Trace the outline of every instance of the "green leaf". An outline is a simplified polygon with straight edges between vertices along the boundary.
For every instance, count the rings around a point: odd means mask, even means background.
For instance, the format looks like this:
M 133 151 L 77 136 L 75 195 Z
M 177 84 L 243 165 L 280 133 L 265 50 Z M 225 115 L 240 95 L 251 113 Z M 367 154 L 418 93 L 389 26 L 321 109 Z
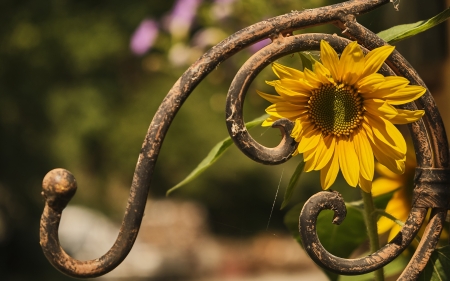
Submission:
M 415 23 L 399 25 L 380 32 L 381 33 L 376 34 L 381 38 L 387 42 L 392 44 L 420 33 L 425 31 L 445 21 L 450 17 L 450 8 L 447 9 L 435 16 L 427 20 L 419 21 Z
M 291 177 L 287 188 L 286 189 L 283 202 L 280 209 L 284 209 L 288 204 L 290 199 L 291 199 L 294 189 L 297 183 L 299 178 L 303 171 L 304 169 L 305 163 L 302 158 L 296 169 Z
M 317 231 L 320 239 L 325 248 L 331 253 L 337 256 L 348 258 L 354 250 L 360 246 L 363 242 L 367 240 L 367 235 L 364 220 L 361 211 L 351 206 L 347 205 L 347 216 L 341 225 L 336 225 L 331 223 L 333 220 L 333 211 L 324 211 L 319 216 L 317 226 Z M 335 242 L 339 241 L 339 243 Z
M 332 224 L 333 216 L 333 211 L 327 210 L 323 211 L 319 214 L 316 227 L 319 238 L 323 246 L 332 254 L 344 258 L 348 258 L 367 238 L 366 229 L 363 216 L 360 210 L 350 205 L 346 205 L 347 209 L 347 215 L 344 221 L 339 225 Z M 304 203 L 295 206 L 285 216 L 284 222 L 296 240 L 302 245 L 298 227 L 299 215 L 304 204 Z M 338 275 L 323 269 L 323 270 L 331 280 L 338 280 Z
M 427 265 L 421 275 L 420 275 L 418 280 L 429 281 L 437 281 L 450 280 L 450 271 L 448 270 L 450 267 L 450 245 L 449 245 L 436 249 L 431 256 L 430 260 L 429 260 Z
M 308 54 L 304 52 L 299 52 L 299 55 L 301 59 L 302 63 L 303 69 L 306 68 L 312 71 L 313 69 L 313 61 L 312 57 Z
M 395 190 L 384 194 L 383 194 L 373 197 L 375 207 L 379 210 L 384 210 L 389 202 L 393 195 L 398 189 Z M 362 211 L 364 207 L 364 205 L 363 200 L 356 200 L 358 201 L 347 202 L 346 204 L 359 209 Z
M 201 174 L 221 157 L 225 152 L 233 143 L 231 137 L 227 137 L 227 138 L 218 143 L 212 148 L 208 154 L 198 165 L 187 177 L 177 184 L 171 188 L 166 192 L 166 196 L 170 195 L 173 191 L 190 182 Z M 246 128 L 249 129 L 261 124 L 269 115 L 265 114 L 245 124 Z
M 302 243 L 299 232 L 299 216 L 305 202 L 303 202 L 296 205 L 291 209 L 287 212 L 284 218 L 284 223 L 292 235 L 303 248 Z

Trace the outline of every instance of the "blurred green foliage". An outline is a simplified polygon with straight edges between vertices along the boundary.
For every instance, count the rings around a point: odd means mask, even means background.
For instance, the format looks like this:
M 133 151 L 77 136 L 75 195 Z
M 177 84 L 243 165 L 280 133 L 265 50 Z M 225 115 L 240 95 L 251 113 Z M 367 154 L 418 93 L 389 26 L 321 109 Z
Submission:
M 297 10 L 312 8 L 339 1 L 313 0 L 305 1 L 275 0 L 270 1 L 246 0 L 219 4 L 213 1 L 202 2 L 190 30 L 185 34 L 174 36 L 163 24 L 175 1 L 76 1 L 62 0 L 20 1 L 6 0 L 0 2 L 0 178 L 0 280 L 66 280 L 46 260 L 39 247 L 39 220 L 43 205 L 40 189 L 42 179 L 49 170 L 59 167 L 67 168 L 76 176 L 79 186 L 78 192 L 71 203 L 87 205 L 108 214 L 117 221 L 121 219 L 138 154 L 149 123 L 162 99 L 185 69 L 209 48 L 228 36 L 244 27 L 267 18 Z M 233 148 L 205 174 L 171 196 L 197 200 L 206 206 L 209 212 L 212 230 L 223 235 L 245 236 L 265 230 L 277 188 L 282 177 L 280 189 L 285 187 L 298 162 L 294 160 L 277 167 L 268 167 L 255 163 Z M 152 183 L 151 196 L 160 198 L 172 186 L 184 178 L 204 157 L 212 146 L 227 135 L 224 117 L 225 98 L 228 86 L 240 66 L 251 54 L 253 50 L 246 50 L 221 65 L 201 83 L 179 112 L 165 140 Z M 152 18 L 160 23 L 160 31 L 155 43 L 147 53 L 141 56 L 134 55 L 129 48 L 130 37 L 144 18 Z M 248 93 L 245 110 L 247 121 L 261 115 L 267 104 L 255 94 L 254 88 L 270 92 L 263 81 L 274 79 L 271 70 L 262 72 Z M 306 198 L 319 190 L 317 173 L 302 174 L 302 188 L 295 191 L 294 198 Z M 261 142 L 272 145 L 276 144 L 279 138 L 278 130 L 256 128 L 251 134 Z M 275 208 L 270 224 L 270 229 L 284 229 L 282 223 L 285 212 Z M 310 29 L 323 32 L 339 32 L 335 27 L 327 26 Z M 286 64 L 301 64 L 298 56 L 283 58 Z M 373 27 L 376 16 L 362 19 Z M 281 205 L 282 196 L 278 196 L 276 204 Z M 344 196 L 354 197 L 354 193 L 348 192 Z

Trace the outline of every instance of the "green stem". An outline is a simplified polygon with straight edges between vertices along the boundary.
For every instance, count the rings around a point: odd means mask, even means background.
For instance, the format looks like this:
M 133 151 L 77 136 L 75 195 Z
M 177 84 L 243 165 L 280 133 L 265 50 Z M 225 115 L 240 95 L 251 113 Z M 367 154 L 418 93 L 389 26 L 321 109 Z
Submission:
M 367 193 L 361 190 L 361 192 L 364 204 L 364 209 L 363 213 L 366 226 L 370 243 L 370 249 L 371 253 L 376 252 L 379 248 L 379 242 L 377 230 L 377 214 L 374 207 L 373 198 L 371 193 Z M 384 276 L 383 267 L 374 272 L 376 281 L 384 281 Z

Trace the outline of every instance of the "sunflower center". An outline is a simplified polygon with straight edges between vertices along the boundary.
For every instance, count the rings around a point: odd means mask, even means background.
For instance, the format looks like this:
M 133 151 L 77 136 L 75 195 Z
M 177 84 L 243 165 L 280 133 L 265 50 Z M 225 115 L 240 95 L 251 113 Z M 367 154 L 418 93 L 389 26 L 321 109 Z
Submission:
M 362 101 L 360 95 L 352 87 L 341 84 L 334 85 L 332 84 L 327 84 L 313 91 L 309 101 L 308 101 L 310 108 L 310 117 L 317 127 L 321 129 L 324 134 L 333 134 L 338 136 L 345 135 L 350 135 L 354 130 L 360 126 L 363 113 Z

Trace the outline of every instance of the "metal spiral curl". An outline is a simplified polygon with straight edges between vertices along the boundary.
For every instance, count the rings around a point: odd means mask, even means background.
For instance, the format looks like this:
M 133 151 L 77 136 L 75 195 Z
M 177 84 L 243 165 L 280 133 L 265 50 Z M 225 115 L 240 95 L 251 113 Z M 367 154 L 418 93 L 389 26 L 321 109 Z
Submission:
M 387 0 L 355 0 L 320 8 L 293 12 L 254 24 L 232 35 L 205 53 L 176 82 L 159 107 L 150 125 L 139 155 L 122 224 L 116 241 L 109 251 L 98 259 L 83 261 L 72 258 L 61 248 L 58 237 L 58 229 L 62 212 L 74 194 L 77 188 L 75 177 L 67 170 L 57 169 L 50 171 L 45 177 L 43 183 L 43 195 L 46 201 L 40 228 L 41 245 L 47 259 L 60 271 L 73 277 L 88 278 L 106 274 L 120 264 L 130 251 L 137 236 L 142 219 L 153 172 L 162 143 L 173 119 L 184 102 L 199 83 L 222 62 L 241 50 L 263 39 L 272 38 L 272 43 L 255 54 L 242 66 L 232 83 L 227 97 L 226 122 L 231 136 L 239 148 L 249 157 L 264 164 L 279 164 L 289 159 L 296 145 L 290 135 L 293 125 L 288 119 L 280 119 L 273 127 L 279 127 L 284 137 L 276 148 L 267 148 L 253 140 L 244 126 L 242 106 L 247 89 L 254 78 L 263 68 L 278 58 L 294 52 L 318 49 L 321 38 L 326 40 L 340 53 L 350 40 L 333 35 L 312 34 L 289 36 L 295 30 L 326 23 L 333 23 L 343 30 L 344 35 L 358 42 L 369 50 L 386 44 L 383 40 L 357 23 L 354 16 L 368 12 L 391 1 Z M 391 261 L 407 247 L 424 221 L 428 208 L 433 208 L 432 215 L 422 240 L 415 254 L 399 280 L 415 280 L 424 268 L 439 238 L 449 203 L 450 178 L 448 144 L 441 118 L 429 91 L 416 102 L 418 106 L 425 109 L 426 115 L 423 119 L 410 125 L 418 161 L 412 210 L 404 227 L 394 239 L 375 253 L 359 259 L 345 259 L 333 256 L 322 247 L 315 231 L 316 217 L 322 209 L 332 209 L 336 212 L 335 223 L 341 222 L 345 217 L 345 206 L 340 195 L 330 192 L 321 192 L 311 197 L 305 205 L 300 217 L 300 231 L 306 249 L 314 261 L 323 267 L 342 274 L 360 274 L 378 269 Z M 394 51 L 380 72 L 390 75 L 396 74 L 404 76 L 414 84 L 425 85 L 415 71 L 398 52 Z M 418 107 L 412 103 L 405 106 L 410 110 Z
M 311 197 L 305 205 L 300 216 L 300 233 L 306 250 L 313 260 L 321 266 L 339 274 L 354 275 L 370 272 L 382 267 L 390 262 L 406 249 L 417 234 L 426 217 L 427 209 L 422 206 L 413 208 L 405 225 L 395 239 L 376 252 L 364 257 L 356 259 L 346 259 L 334 256 L 321 245 L 317 235 L 315 226 L 318 214 L 325 209 L 332 209 L 337 214 L 333 223 L 339 224 L 345 217 L 346 211 L 344 202 L 341 196 L 336 194 L 338 192 L 321 192 Z M 269 45 L 253 55 L 240 69 L 231 85 L 227 99 L 227 123 L 230 134 L 239 148 L 247 155 L 256 161 L 267 164 L 279 164 L 275 161 L 268 163 L 271 148 L 264 148 L 249 137 L 242 120 L 242 106 L 246 91 L 256 75 L 267 65 L 279 58 L 295 52 L 319 49 L 321 40 L 326 40 L 337 52 L 342 52 L 346 45 L 352 41 L 336 36 L 324 34 L 303 34 L 294 36 L 278 37 Z M 423 144 L 415 149 L 419 155 L 428 155 L 424 149 L 433 150 L 419 139 L 414 142 Z M 396 75 L 393 70 L 384 65 L 379 72 L 387 75 Z M 426 166 L 432 159 L 421 156 L 418 163 Z M 423 84 L 418 77 L 409 78 L 413 84 Z M 424 121 L 419 121 L 418 127 L 422 133 L 425 127 Z M 414 104 L 405 106 L 410 109 L 418 109 Z M 448 198 L 448 196 L 437 196 L 436 198 Z M 363 51 L 367 54 L 368 50 L 363 47 Z M 398 52 L 392 56 L 399 56 Z M 444 145 L 441 141 L 438 145 Z M 431 220 L 432 224 L 437 220 Z M 413 134 L 414 139 L 418 137 Z M 439 231 L 437 238 L 441 235 Z M 397 64 L 389 63 L 394 66 Z M 416 182 L 421 181 L 417 178 Z
M 327 209 L 335 211 L 333 223 L 338 225 L 345 219 L 346 211 L 345 203 L 341 195 L 337 192 L 322 191 L 312 196 L 305 204 L 300 215 L 299 223 L 301 235 L 304 247 L 307 252 L 315 262 L 331 271 L 341 274 L 350 275 L 357 275 L 373 271 L 393 261 L 412 241 L 418 232 L 426 217 L 427 209 L 423 208 L 412 208 L 410 215 L 400 233 L 390 242 L 376 252 L 366 256 L 355 259 L 347 259 L 335 256 L 328 252 L 321 244 L 317 235 L 316 226 L 317 218 L 320 212 Z

